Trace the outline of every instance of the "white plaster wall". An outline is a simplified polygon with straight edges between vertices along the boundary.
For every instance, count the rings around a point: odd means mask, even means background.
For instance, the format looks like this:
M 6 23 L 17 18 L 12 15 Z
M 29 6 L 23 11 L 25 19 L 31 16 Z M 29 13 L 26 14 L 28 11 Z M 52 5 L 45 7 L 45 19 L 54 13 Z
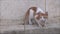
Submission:
M 20 19 L 22 15 L 25 15 L 23 14 L 27 11 L 25 10 L 28 10 L 29 7 L 34 6 L 40 7 L 44 10 L 45 5 L 44 7 L 44 1 L 40 0 L 42 1 L 38 0 L 39 1 L 35 0 L 1 0 L 1 19 Z M 41 3 L 42 3 L 42 4 L 41 5 Z
M 22 23 L 24 22 L 22 21 L 25 13 L 28 9 L 28 8 L 32 6 L 36 6 L 39 7 L 45 11 L 45 0 L 0 0 L 0 10 L 1 16 L 0 14 L 1 23 L 5 23 L 7 26 L 7 22 L 9 24 L 13 24 L 11 23 L 15 24 L 19 23 L 17 24 Z M 48 11 L 49 17 L 48 17 L 51 21 L 49 22 L 52 22 L 52 20 L 55 22 L 58 22 L 58 18 L 57 21 L 56 20 L 54 17 L 55 16 L 60 16 L 60 0 L 46 0 L 46 11 Z M 54 18 L 55 19 L 53 19 L 53 18 Z M 13 22 L 13 20 L 14 20 L 14 21 Z

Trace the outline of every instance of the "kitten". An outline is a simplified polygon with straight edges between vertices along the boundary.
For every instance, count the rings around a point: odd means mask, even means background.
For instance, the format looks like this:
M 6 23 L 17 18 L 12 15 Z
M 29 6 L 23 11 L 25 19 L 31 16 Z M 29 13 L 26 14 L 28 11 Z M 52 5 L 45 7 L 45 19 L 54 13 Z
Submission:
M 24 22 L 29 24 L 32 25 L 33 23 L 32 19 L 33 20 L 34 20 L 38 23 L 39 27 L 41 24 L 40 23 L 41 21 L 45 21 L 46 20 L 48 15 L 47 12 L 45 12 L 41 9 L 37 7 L 32 7 L 30 8 L 29 8 L 25 15 L 25 17 Z

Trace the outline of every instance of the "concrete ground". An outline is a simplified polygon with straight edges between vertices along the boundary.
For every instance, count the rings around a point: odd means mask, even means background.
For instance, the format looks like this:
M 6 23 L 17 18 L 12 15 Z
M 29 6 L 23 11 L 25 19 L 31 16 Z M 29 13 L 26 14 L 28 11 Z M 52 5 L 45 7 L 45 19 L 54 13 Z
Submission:
M 58 24 L 50 24 L 45 27 L 41 28 L 35 25 L 25 25 L 25 28 L 24 25 L 16 25 L 4 26 L 0 26 L 0 34 L 60 34 L 60 25 Z

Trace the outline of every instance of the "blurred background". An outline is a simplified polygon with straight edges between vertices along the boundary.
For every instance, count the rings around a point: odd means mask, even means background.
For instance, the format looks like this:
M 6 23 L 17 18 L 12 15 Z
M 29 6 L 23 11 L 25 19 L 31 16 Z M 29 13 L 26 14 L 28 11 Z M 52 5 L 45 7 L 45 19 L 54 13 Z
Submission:
M 37 28 L 38 30 L 32 30 L 30 31 L 30 30 L 26 31 L 26 34 L 30 33 L 31 34 L 34 33 L 34 34 L 40 34 L 41 33 L 42 34 L 43 31 L 43 34 L 46 33 L 48 34 L 47 32 L 50 32 L 50 34 L 55 33 L 57 34 L 57 33 L 59 34 L 59 31 L 60 31 L 59 27 L 60 28 L 60 0 L 0 0 L 0 30 L 1 32 L 0 33 L 3 33 L 4 34 L 4 31 L 6 33 L 6 31 L 9 32 L 10 34 L 13 34 L 15 31 L 17 31 L 17 34 L 19 34 L 19 32 L 23 31 L 22 33 L 24 34 L 23 32 L 24 32 L 24 29 L 30 29 L 30 28 L 34 29 Z M 45 11 L 45 8 L 48 13 L 48 23 L 47 23 L 47 28 L 58 28 L 58 29 L 51 29 L 50 30 L 48 29 L 46 30 L 46 29 L 40 29 L 38 27 L 35 27 L 35 26 L 26 25 L 26 27 L 24 28 L 24 25 L 22 25 L 24 22 L 23 23 L 24 16 L 26 12 L 28 10 L 28 8 L 33 7 L 33 6 L 40 7 L 44 11 Z M 37 33 L 37 31 L 41 31 Z M 34 27 L 34 28 L 31 27 Z M 10 33 L 13 32 L 13 33 Z M 20 30 L 22 30 L 20 31 Z M 29 32 L 27 33 L 27 32 Z M 19 30 L 19 31 L 18 31 Z M 10 31 L 10 32 L 9 31 Z M 20 34 L 21 34 L 21 33 Z

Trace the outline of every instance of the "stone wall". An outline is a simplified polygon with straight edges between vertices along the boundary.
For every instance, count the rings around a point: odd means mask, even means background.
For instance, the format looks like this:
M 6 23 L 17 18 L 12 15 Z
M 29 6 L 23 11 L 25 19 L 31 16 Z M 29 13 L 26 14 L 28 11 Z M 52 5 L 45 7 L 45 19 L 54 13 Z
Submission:
M 16 24 L 20 24 L 23 23 L 23 18 L 24 18 L 24 15 L 25 13 L 28 10 L 28 8 L 32 7 L 33 6 L 39 7 L 45 11 L 45 0 L 0 0 L 0 7 L 1 9 L 0 9 L 0 19 L 1 19 L 1 24 L 0 25 L 9 25 L 10 24 L 11 25 L 11 24 L 13 25 L 14 24 L 16 25 Z M 60 0 L 46 0 L 46 11 L 48 11 L 48 14 L 49 16 L 48 17 L 49 18 L 49 22 L 51 22 L 51 23 L 54 22 L 55 23 L 56 22 L 56 23 L 59 22 L 60 18 L 59 16 L 60 16 Z M 14 23 L 12 24 L 12 23 Z M 7 23 L 8 23 L 8 24 Z

